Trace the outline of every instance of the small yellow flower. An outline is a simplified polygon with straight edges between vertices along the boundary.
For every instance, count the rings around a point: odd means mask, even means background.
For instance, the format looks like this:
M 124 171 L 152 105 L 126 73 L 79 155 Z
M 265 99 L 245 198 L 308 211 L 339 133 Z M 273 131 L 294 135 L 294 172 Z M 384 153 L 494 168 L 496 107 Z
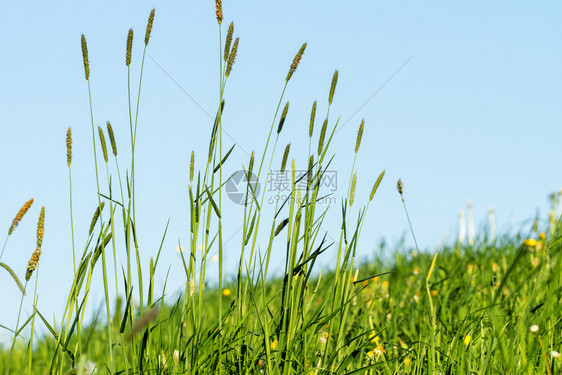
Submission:
M 328 340 L 328 333 L 326 332 L 319 338 L 319 342 L 320 341 L 324 344 L 326 344 Z
M 223 289 L 222 294 L 227 297 L 231 295 L 232 293 L 230 289 L 226 288 L 227 289 Z
M 279 341 L 275 340 L 271 342 L 270 346 L 271 350 L 275 350 L 277 348 L 278 342 Z
M 468 275 L 472 275 L 474 269 L 474 265 L 470 263 L 467 266 L 467 271 Z
M 498 264 L 494 262 L 493 262 L 491 266 L 492 268 L 492 272 L 496 273 L 497 271 L 498 273 L 499 268 Z
M 533 239 L 528 238 L 523 241 L 523 243 L 524 245 L 530 247 L 535 247 L 537 243 L 537 241 Z
M 468 345 L 469 345 L 471 341 L 471 337 L 470 335 L 466 335 L 463 339 L 463 341 L 464 345 L 468 347 Z
M 432 295 L 430 296 L 434 298 L 437 297 L 438 293 L 437 290 L 431 290 L 430 294 Z
M 373 343 L 378 343 L 380 339 L 380 336 L 377 335 L 373 333 L 369 335 L 370 342 Z
M 546 238 L 546 236 L 544 232 L 541 232 L 539 236 L 540 239 L 544 241 Z
M 390 284 L 391 283 L 387 280 L 386 280 L 382 282 L 382 287 L 384 288 L 388 288 Z
M 375 356 L 377 356 L 377 357 L 385 354 L 386 352 L 382 345 L 378 345 L 375 349 L 373 349 Z

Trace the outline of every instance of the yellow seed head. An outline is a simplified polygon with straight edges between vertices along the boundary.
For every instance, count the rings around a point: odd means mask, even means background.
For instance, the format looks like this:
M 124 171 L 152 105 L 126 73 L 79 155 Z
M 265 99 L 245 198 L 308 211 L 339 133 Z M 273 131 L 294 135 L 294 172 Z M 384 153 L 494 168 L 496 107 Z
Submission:
M 355 152 L 357 154 L 359 148 L 361 143 L 364 127 L 365 122 L 363 119 L 362 121 L 359 128 L 356 141 Z
M 350 196 L 350 207 L 353 205 L 355 192 L 356 184 L 356 174 L 354 171 L 352 182 Z
M 89 67 L 88 52 L 86 40 L 84 34 L 82 34 L 81 39 L 81 43 L 83 58 L 84 67 L 85 71 L 85 76 L 86 80 L 89 80 L 90 71 Z
M 71 128 L 70 126 L 67 130 L 66 137 L 66 142 L 67 158 L 67 162 L 69 168 L 71 166 L 72 154 L 72 141 Z
M 285 122 L 289 107 L 289 102 L 287 102 L 283 110 L 279 123 L 277 131 L 277 133 L 278 135 L 281 131 Z
M 319 139 L 318 148 L 318 155 L 321 155 L 322 153 L 327 127 L 328 120 L 326 119 L 323 124 L 320 135 Z
M 105 162 L 108 163 L 108 156 L 105 138 L 102 130 L 101 127 L 98 126 L 99 134 L 100 141 L 103 153 L 104 159 Z
M 286 78 L 286 82 L 289 82 L 293 74 L 296 70 L 301 60 L 307 45 L 307 43 L 304 43 L 301 47 L 298 52 L 295 56 L 292 64 Z
M 383 170 L 380 174 L 375 183 L 372 189 L 369 200 L 370 201 L 372 200 L 383 178 L 385 174 L 385 170 Z
M 232 21 L 231 24 L 229 26 L 225 43 L 224 55 L 223 57 L 225 62 L 227 62 L 229 56 L 231 43 L 232 41 L 234 25 Z
M 281 166 L 281 174 L 283 174 L 285 172 L 286 164 L 288 157 L 290 149 L 290 142 L 286 147 L 284 153 Z
M 216 0 L 216 17 L 219 24 L 221 24 L 223 19 L 222 2 L 221 0 Z
M 91 235 L 94 229 L 98 219 L 100 215 L 102 210 L 103 210 L 105 202 L 104 204 L 103 200 L 98 207 L 96 209 L 92 218 L 91 224 L 89 230 L 89 235 Z
M 337 84 L 338 76 L 338 71 L 337 69 L 334 73 L 332 80 L 329 96 L 329 104 L 331 105 L 332 103 L 335 90 Z
M 402 196 L 403 194 L 403 184 L 400 178 L 397 183 L 397 189 L 400 195 Z
M 312 137 L 315 119 L 316 109 L 317 105 L 317 101 L 316 100 L 313 104 L 311 112 L 310 122 L 309 129 L 309 138 L 311 138 Z
M 35 200 L 32 198 L 26 202 L 20 209 L 14 218 L 11 225 L 9 229 L 8 235 L 11 235 L 23 217 L 27 212 Z
M 145 46 L 147 46 L 150 38 L 150 35 L 152 30 L 155 12 L 155 8 L 154 10 L 153 8 L 149 16 L 146 30 L 145 39 Z
M 227 78 L 229 76 L 237 54 L 237 50 L 239 42 L 239 38 L 236 38 L 233 45 L 228 58 L 227 66 L 225 74 Z
M 131 28 L 128 33 L 126 48 L 126 66 L 130 66 L 131 62 L 132 51 L 133 37 L 133 29 Z
M 43 239 L 44 231 L 44 223 L 45 209 L 46 208 L 42 207 L 37 226 L 37 246 L 30 259 L 27 266 L 27 270 L 25 278 L 28 282 L 33 272 L 36 268 L 38 264 L 41 254 L 41 248 Z
M 109 121 L 107 121 L 107 129 L 111 145 L 114 156 L 117 156 L 117 150 L 114 133 L 111 125 Z
M 194 182 L 193 181 L 194 169 L 194 152 L 193 150 L 191 154 L 190 169 L 190 183 Z

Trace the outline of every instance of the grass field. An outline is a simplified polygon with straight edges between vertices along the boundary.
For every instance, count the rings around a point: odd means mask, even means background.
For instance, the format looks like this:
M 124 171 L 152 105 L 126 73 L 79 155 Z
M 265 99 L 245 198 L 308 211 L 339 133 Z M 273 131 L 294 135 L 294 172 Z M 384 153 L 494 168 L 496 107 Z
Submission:
M 145 260 L 139 254 L 135 199 L 135 149 L 144 56 L 138 81 L 130 75 L 132 40 L 148 49 L 155 12 L 151 12 L 143 38 L 135 39 L 131 28 L 124 53 L 128 74 L 128 106 L 131 155 L 121 155 L 110 122 L 99 128 L 91 121 L 98 203 L 88 235 L 70 230 L 73 246 L 74 281 L 63 287 L 67 300 L 62 320 L 54 322 L 42 314 L 38 304 L 30 316 L 22 316 L 21 302 L 16 327 L 1 327 L 13 335 L 11 343 L 0 348 L 0 374 L 255 374 L 492 374 L 551 374 L 560 373 L 562 268 L 559 216 L 560 194 L 553 194 L 549 220 L 539 220 L 522 235 L 496 236 L 486 231 L 478 234 L 473 243 L 439 246 L 428 251 L 396 249 L 391 257 L 379 255 L 358 267 L 356 257 L 358 242 L 368 210 L 381 183 L 397 183 L 396 199 L 403 199 L 405 216 L 409 222 L 404 184 L 384 180 L 384 170 L 374 182 L 366 207 L 354 206 L 357 175 L 354 161 L 348 172 L 347 191 L 333 207 L 317 204 L 323 198 L 320 183 L 336 152 L 329 149 L 339 124 L 329 115 L 339 73 L 333 73 L 326 114 L 316 113 L 317 103 L 311 103 L 307 172 L 299 177 L 289 145 L 277 145 L 290 106 L 281 92 L 263 151 L 253 153 L 244 168 L 247 182 L 241 232 L 238 271 L 234 277 L 223 273 L 223 204 L 226 198 L 224 185 L 232 172 L 228 164 L 233 147 L 222 136 L 223 93 L 229 76 L 235 73 L 234 65 L 239 39 L 235 37 L 233 23 L 224 31 L 221 3 L 216 1 L 216 14 L 221 37 L 220 88 L 217 97 L 217 111 L 206 155 L 191 154 L 190 176 L 187 188 L 190 205 L 190 239 L 181 255 L 185 272 L 185 290 L 171 299 L 167 290 L 155 292 L 155 276 L 164 269 L 159 263 L 160 254 Z M 37 300 L 38 271 L 48 206 L 42 208 L 37 224 L 37 244 L 24 275 L 1 261 L 5 251 L 11 251 L 9 239 L 32 204 L 32 199 L 24 205 L 13 221 L 0 255 L 1 272 L 9 272 L 25 298 Z M 285 200 L 266 206 L 261 195 L 254 194 L 257 180 L 265 185 L 272 167 L 287 175 L 292 187 Z M 84 314 L 93 288 L 103 288 L 104 306 L 93 318 Z M 322 225 L 327 216 L 340 217 L 341 230 L 332 242 L 323 234 Z M 272 248 L 285 250 L 283 277 L 272 275 L 270 265 Z M 72 130 L 66 134 L 70 196 L 69 213 L 72 224 Z M 297 52 L 284 80 L 286 89 L 306 52 L 306 43 Z M 317 266 L 328 247 L 338 252 L 330 267 L 320 273 Z M 82 36 L 84 71 L 91 103 L 89 58 L 86 37 Z M 218 267 L 218 286 L 205 288 L 207 268 Z M 364 125 L 359 123 L 356 144 L 341 152 L 359 154 Z M 261 220 L 264 210 L 275 210 L 272 223 Z M 103 274 L 103 285 L 91 284 L 94 273 Z M 195 170 L 195 159 L 206 161 L 204 170 Z M 126 264 L 117 263 L 118 254 L 126 254 Z M 120 297 L 110 301 L 110 290 Z M 217 265 L 209 262 L 216 252 Z M 138 91 L 132 91 L 133 83 L 138 83 Z

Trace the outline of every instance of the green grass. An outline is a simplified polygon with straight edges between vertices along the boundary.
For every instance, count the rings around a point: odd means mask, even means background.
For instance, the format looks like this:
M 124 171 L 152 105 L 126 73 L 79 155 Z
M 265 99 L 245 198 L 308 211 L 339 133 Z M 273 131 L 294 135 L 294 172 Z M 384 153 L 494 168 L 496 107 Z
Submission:
M 223 213 L 224 189 L 232 147 L 222 136 L 222 119 L 228 75 L 235 74 L 234 57 L 239 41 L 229 27 L 224 43 L 219 22 L 220 60 L 217 112 L 210 136 L 208 154 L 192 156 L 188 189 L 190 208 L 189 242 L 181 254 L 185 273 L 185 291 L 171 296 L 166 288 L 156 295 L 154 276 L 162 273 L 158 255 L 144 260 L 137 249 L 143 233 L 136 233 L 135 178 L 135 147 L 141 97 L 142 74 L 154 13 L 150 14 L 137 90 L 133 92 L 128 53 L 127 60 L 130 157 L 118 154 L 112 130 L 96 129 L 90 86 L 86 39 L 83 48 L 90 108 L 98 206 L 89 233 L 75 233 L 73 225 L 71 156 L 69 151 L 70 217 L 74 281 L 66 287 L 67 301 L 62 319 L 54 323 L 43 315 L 37 303 L 31 316 L 19 316 L 16 327 L 5 327 L 14 337 L 11 345 L 0 348 L 0 374 L 72 374 L 96 372 L 114 374 L 360 374 L 559 373 L 561 364 L 555 353 L 561 351 L 561 239 L 554 213 L 544 229 L 537 224 L 528 236 L 513 235 L 494 239 L 482 233 L 473 246 L 445 246 L 427 253 L 397 249 L 391 254 L 381 248 L 376 257 L 357 264 L 358 242 L 369 207 L 384 176 L 384 170 L 375 182 L 366 207 L 354 207 L 356 176 L 362 172 L 355 170 L 364 123 L 360 123 L 357 142 L 341 152 L 354 153 L 347 190 L 334 208 L 317 204 L 322 197 L 320 182 L 335 155 L 330 147 L 339 122 L 330 117 L 330 108 L 337 85 L 337 70 L 333 77 L 325 115 L 316 114 L 316 101 L 311 112 L 308 157 L 299 163 L 309 166 L 301 189 L 289 146 L 277 144 L 290 105 L 283 97 L 307 46 L 303 44 L 290 67 L 274 113 L 264 149 L 253 153 L 245 168 L 248 176 L 254 173 L 265 187 L 271 168 L 286 169 L 292 183 L 288 198 L 274 206 L 264 204 L 265 195 L 255 196 L 253 184 L 247 184 L 248 200 L 241 217 L 240 256 L 236 275 L 228 276 L 223 273 Z M 84 317 L 91 289 L 103 287 L 105 305 L 91 318 Z M 211 249 L 218 252 L 218 288 L 205 287 Z M 339 217 L 341 228 L 334 243 L 323 236 L 322 225 L 326 216 Z M 285 249 L 283 277 L 269 274 L 272 249 Z M 22 298 L 37 298 L 7 264 L 0 264 L 22 288 Z M 337 254 L 330 269 L 319 271 L 317 265 L 329 247 Z M 102 272 L 103 286 L 92 285 L 93 272 Z M 261 222 L 262 213 L 274 209 L 272 223 Z M 39 268 L 30 275 L 36 291 L 39 281 Z M 205 169 L 195 170 L 195 159 L 205 161 Z M 126 264 L 117 264 L 118 254 L 126 254 Z M 109 289 L 118 294 L 117 301 L 109 301 Z M 127 172 L 122 175 L 118 162 L 127 164 Z M 106 165 L 106 174 L 99 173 L 98 162 Z M 8 248 L 12 227 L 1 252 Z M 43 241 L 38 229 L 38 250 Z M 560 203 L 554 198 L 553 213 Z M 107 147 L 105 135 L 109 136 L 111 148 Z M 47 333 L 33 336 L 39 330 Z

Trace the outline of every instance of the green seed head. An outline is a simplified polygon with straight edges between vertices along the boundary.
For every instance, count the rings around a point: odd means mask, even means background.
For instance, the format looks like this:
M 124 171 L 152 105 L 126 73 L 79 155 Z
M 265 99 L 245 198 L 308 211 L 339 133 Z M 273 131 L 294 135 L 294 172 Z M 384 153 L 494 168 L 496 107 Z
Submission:
M 403 184 L 400 178 L 397 183 L 397 189 L 402 198 L 402 201 L 404 201 L 403 194 Z
M 311 138 L 312 137 L 315 119 L 316 109 L 317 105 L 317 101 L 316 100 L 313 104 L 311 112 L 310 122 L 309 129 L 309 138 Z
M 105 203 L 102 201 L 98 207 L 96 209 L 92 218 L 91 224 L 89 230 L 89 235 L 91 235 L 94 229 L 100 215 L 104 207 Z
M 312 154 L 309 159 L 308 169 L 307 174 L 307 187 L 309 190 L 312 184 L 312 178 L 314 162 L 314 158 Z
M 337 83 L 338 77 L 338 71 L 337 69 L 334 73 L 332 80 L 329 96 L 329 101 L 328 99 L 330 106 L 332 103 L 334 94 Z
M 115 157 L 116 155 L 117 157 L 117 150 L 114 133 L 111 125 L 109 121 L 107 121 L 107 129 L 110 140 L 111 145 L 112 147 L 112 151 Z
M 193 150 L 191 154 L 190 169 L 190 183 L 194 182 L 193 181 L 194 169 L 194 152 Z
M 108 163 L 108 156 L 105 138 L 102 130 L 101 127 L 98 127 L 99 132 L 99 136 L 102 149 L 105 162 Z
M 359 128 L 356 141 L 355 152 L 357 154 L 359 148 L 361 143 L 364 127 L 364 125 L 365 123 L 363 119 L 362 121 Z
M 385 170 L 383 170 L 380 174 L 375 183 L 372 189 L 369 200 L 370 201 L 372 200 L 383 178 L 385 174 Z
M 356 173 L 354 172 L 352 180 L 350 195 L 350 207 L 353 205 L 354 201 L 355 192 L 356 184 Z
M 231 43 L 232 41 L 234 25 L 232 21 L 231 24 L 229 26 L 225 43 L 224 55 L 223 57 L 225 62 L 227 62 L 229 56 Z
M 227 66 L 225 74 L 227 78 L 229 76 L 237 54 L 237 50 L 239 42 L 239 38 L 236 38 L 233 45 L 228 58 Z
M 153 25 L 154 17 L 155 13 L 155 9 L 152 9 L 152 10 L 149 16 L 146 30 L 145 39 L 145 46 L 147 46 L 149 41 Z
M 326 119 L 323 124 L 320 135 L 318 146 L 318 155 L 321 155 L 322 153 L 325 137 L 326 132 L 327 128 L 327 124 L 328 120 Z
M 287 102 L 283 110 L 279 123 L 277 133 L 278 134 L 280 133 L 283 127 L 284 123 L 285 122 L 289 107 L 289 102 Z
M 86 80 L 89 80 L 90 70 L 89 66 L 88 53 L 87 45 L 86 40 L 84 34 L 82 34 L 81 38 L 81 42 L 83 58 L 84 67 Z
M 250 181 L 254 165 L 254 152 L 252 152 L 250 159 L 248 170 L 248 182 Z
M 298 52 L 295 56 L 292 64 L 286 78 L 286 82 L 288 83 L 291 78 L 293 74 L 296 70 L 301 60 L 305 50 L 307 46 L 307 43 L 304 43 L 301 47 Z
M 66 141 L 67 159 L 67 163 L 69 168 L 70 168 L 72 159 L 72 139 L 71 128 L 70 126 L 67 130 L 66 137 Z
M 133 29 L 131 28 L 128 33 L 126 48 L 126 66 L 129 66 L 131 62 L 132 51 L 133 37 Z
M 281 166 L 281 174 L 283 174 L 285 172 L 286 164 L 288 157 L 290 149 L 290 142 L 286 147 L 284 153 Z

